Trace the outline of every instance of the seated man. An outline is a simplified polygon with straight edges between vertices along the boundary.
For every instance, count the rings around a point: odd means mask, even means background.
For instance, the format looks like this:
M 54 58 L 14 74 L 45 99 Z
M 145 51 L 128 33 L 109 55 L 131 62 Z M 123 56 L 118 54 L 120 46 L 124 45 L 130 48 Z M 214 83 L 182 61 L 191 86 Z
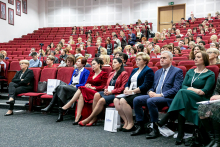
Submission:
M 202 36 L 198 36 L 197 35 L 196 40 L 197 45 L 199 45 L 199 42 L 202 41 Z
M 170 106 L 171 103 L 176 94 L 179 90 L 181 87 L 183 80 L 183 71 L 180 69 L 176 67 L 172 66 L 173 56 L 172 52 L 167 51 L 163 51 L 161 54 L 160 63 L 162 67 L 160 70 L 156 71 L 154 78 L 154 82 L 152 87 L 147 93 L 149 94 L 136 97 L 133 102 L 134 112 L 135 110 L 136 121 L 138 122 L 138 126 L 136 130 L 132 132 L 131 136 L 139 135 L 144 133 L 144 115 L 142 107 L 143 106 L 147 107 L 149 111 L 151 122 L 153 122 L 153 132 L 152 132 L 145 138 L 150 139 L 156 138 L 160 135 L 159 130 L 157 125 L 158 119 L 158 108 L 162 108 L 166 106 Z
M 35 48 L 31 48 L 29 56 L 31 56 L 31 53 L 35 52 Z
M 114 42 L 115 40 L 114 49 L 118 47 L 121 47 L 121 41 L 119 40 L 117 35 L 115 34 L 113 37 Z
M 176 36 L 176 41 L 174 42 L 180 42 L 181 40 L 181 36 L 179 35 Z
M 184 42 L 182 39 L 180 42 L 179 40 L 178 46 L 181 50 L 185 50 L 187 48 L 183 47 L 184 43 Z
M 132 30 L 129 30 L 129 34 L 128 34 L 130 38 L 128 40 L 128 44 L 133 46 L 134 45 L 136 41 L 136 37 L 134 33 L 132 33 Z
M 203 41 L 199 41 L 199 45 L 203 47 L 205 47 L 205 42 Z
M 31 54 L 32 58 L 29 62 L 29 68 L 34 67 L 42 67 L 42 63 L 38 58 L 38 54 L 36 52 L 32 52 Z

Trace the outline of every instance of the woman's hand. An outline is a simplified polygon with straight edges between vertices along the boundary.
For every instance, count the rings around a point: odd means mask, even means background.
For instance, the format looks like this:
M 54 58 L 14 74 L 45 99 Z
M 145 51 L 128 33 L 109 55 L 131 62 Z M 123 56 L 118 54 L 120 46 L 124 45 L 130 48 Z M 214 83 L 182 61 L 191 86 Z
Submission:
M 124 93 L 126 95 L 131 95 L 133 91 L 131 90 L 125 90 Z
M 211 101 L 220 99 L 220 95 L 213 95 L 210 99 Z
M 189 90 L 190 90 L 195 92 L 196 94 L 201 95 L 205 95 L 205 94 L 202 90 L 193 88 L 194 87 L 190 87 L 186 89 Z
M 88 88 L 92 85 L 90 84 L 86 84 L 85 87 Z

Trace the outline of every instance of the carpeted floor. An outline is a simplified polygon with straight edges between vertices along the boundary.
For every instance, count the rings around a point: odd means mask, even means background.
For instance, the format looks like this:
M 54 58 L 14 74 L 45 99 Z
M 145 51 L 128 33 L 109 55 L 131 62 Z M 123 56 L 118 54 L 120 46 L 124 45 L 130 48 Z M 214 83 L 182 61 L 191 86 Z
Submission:
M 144 135 L 137 136 L 131 137 L 129 133 L 120 132 L 114 133 L 104 131 L 104 124 L 101 120 L 96 126 L 88 127 L 73 126 L 72 123 L 74 119 L 73 117 L 69 115 L 65 117 L 63 122 L 56 123 L 55 121 L 58 115 L 54 113 L 52 114 L 43 114 L 39 112 L 17 112 L 12 116 L 7 117 L 3 116 L 7 110 L 5 109 L 0 109 L 0 117 L 1 123 L 0 134 L 1 142 L 0 147 L 35 147 L 33 146 L 41 147 L 74 147 L 72 146 L 81 147 L 96 147 L 100 146 L 123 147 L 160 147 L 173 147 L 175 141 L 172 137 L 166 138 L 162 136 L 156 139 L 152 140 L 146 140 Z

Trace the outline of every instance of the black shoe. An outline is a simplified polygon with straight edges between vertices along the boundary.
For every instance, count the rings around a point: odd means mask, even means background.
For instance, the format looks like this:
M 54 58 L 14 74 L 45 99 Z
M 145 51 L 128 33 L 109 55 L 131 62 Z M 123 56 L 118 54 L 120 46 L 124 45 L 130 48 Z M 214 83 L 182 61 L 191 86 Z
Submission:
M 63 112 L 66 111 L 61 108 L 63 107 L 59 107 L 59 115 L 57 120 L 56 121 L 56 122 L 60 122 L 63 121 Z
M 7 113 L 3 116 L 8 116 L 13 115 L 13 111 L 11 114 L 7 114 Z
M 13 101 L 6 101 L 6 104 L 14 104 L 15 102 L 15 100 L 11 100 Z
M 184 132 L 183 134 L 179 134 L 178 132 L 177 140 L 176 138 L 175 145 L 181 145 L 183 142 Z
M 49 104 L 46 108 L 40 110 L 43 112 L 48 112 L 49 111 L 53 108 L 53 104 Z
M 144 134 L 145 132 L 145 130 L 143 126 L 138 126 L 137 129 L 130 134 L 132 136 L 141 135 L 139 134 Z
M 125 129 L 124 128 L 123 132 L 131 132 L 136 130 L 135 126 L 133 125 L 134 126 L 130 129 L 129 130 Z
M 153 131 L 145 137 L 147 138 L 145 139 L 154 139 L 159 137 L 160 135 L 160 134 L 159 130 L 155 129 L 153 129 Z
M 82 114 L 77 122 L 76 123 L 74 120 L 73 125 L 78 125 L 78 124 L 82 118 Z

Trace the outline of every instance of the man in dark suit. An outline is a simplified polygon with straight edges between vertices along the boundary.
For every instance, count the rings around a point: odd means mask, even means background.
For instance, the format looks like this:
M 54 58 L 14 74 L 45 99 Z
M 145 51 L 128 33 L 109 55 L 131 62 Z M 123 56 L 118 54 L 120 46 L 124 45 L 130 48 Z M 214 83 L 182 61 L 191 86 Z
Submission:
M 129 30 L 129 34 L 128 34 L 130 37 L 128 41 L 128 44 L 133 46 L 134 45 L 136 41 L 136 37 L 134 33 L 132 33 L 132 30 Z
M 167 51 L 163 51 L 161 54 L 160 63 L 162 67 L 160 70 L 156 71 L 154 78 L 154 82 L 152 87 L 147 93 L 147 95 L 144 95 L 136 97 L 133 102 L 134 110 L 135 110 L 136 120 L 138 122 L 138 126 L 136 130 L 132 132 L 131 136 L 139 135 L 144 133 L 144 115 L 143 111 L 142 106 L 146 106 L 148 108 L 150 116 L 151 122 L 153 122 L 153 131 L 147 136 L 146 137 L 147 139 L 151 139 L 159 137 L 160 134 L 157 123 L 158 121 L 158 108 L 162 108 L 166 106 L 170 106 L 171 103 L 176 94 L 179 90 L 181 87 L 183 80 L 183 71 L 180 69 L 173 66 L 172 67 L 173 55 L 171 52 Z

